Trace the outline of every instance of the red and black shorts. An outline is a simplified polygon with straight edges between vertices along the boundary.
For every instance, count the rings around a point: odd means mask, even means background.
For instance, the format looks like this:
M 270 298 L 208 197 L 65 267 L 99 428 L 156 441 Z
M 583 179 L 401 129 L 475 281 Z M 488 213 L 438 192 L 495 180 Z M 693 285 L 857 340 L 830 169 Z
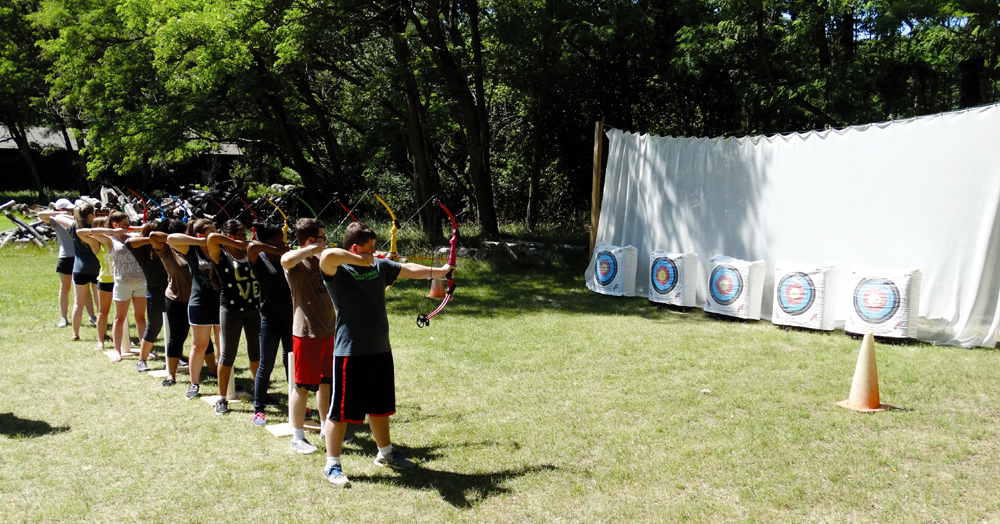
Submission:
M 328 420 L 339 422 L 363 423 L 366 415 L 373 417 L 389 416 L 395 413 L 395 395 L 393 359 L 391 351 L 380 354 L 348 357 L 338 356 L 334 358 L 334 376 Z
M 293 336 L 294 370 L 296 387 L 316 392 L 320 384 L 330 384 L 333 365 L 334 335 L 320 338 L 310 338 Z

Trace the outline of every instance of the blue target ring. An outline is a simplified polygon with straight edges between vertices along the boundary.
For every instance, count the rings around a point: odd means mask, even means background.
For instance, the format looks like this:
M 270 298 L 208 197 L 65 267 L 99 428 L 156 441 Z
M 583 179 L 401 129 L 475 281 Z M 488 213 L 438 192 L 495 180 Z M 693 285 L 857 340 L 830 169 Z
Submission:
M 864 278 L 856 287 L 854 291 L 854 310 L 862 320 L 870 324 L 881 324 L 891 319 L 900 308 L 901 297 L 897 286 L 890 280 L 882 278 Z
M 651 270 L 651 284 L 656 292 L 660 294 L 667 294 L 673 290 L 676 286 L 678 281 L 678 270 L 674 261 L 666 257 L 661 257 L 654 260 Z
M 603 286 L 607 286 L 611 284 L 617 275 L 618 269 L 618 265 L 616 257 L 609 251 L 604 251 L 598 254 L 596 262 L 596 274 L 597 282 Z
M 804 273 L 798 272 L 785 275 L 779 282 L 777 289 L 777 294 L 778 304 L 781 310 L 786 313 L 793 316 L 802 314 L 808 310 L 814 303 L 816 295 L 816 289 L 814 284 L 810 277 Z
M 710 278 L 710 292 L 712 297 L 715 302 L 721 305 L 728 305 L 733 303 L 741 296 L 744 286 L 743 277 L 735 267 L 727 265 L 718 265 L 712 272 Z

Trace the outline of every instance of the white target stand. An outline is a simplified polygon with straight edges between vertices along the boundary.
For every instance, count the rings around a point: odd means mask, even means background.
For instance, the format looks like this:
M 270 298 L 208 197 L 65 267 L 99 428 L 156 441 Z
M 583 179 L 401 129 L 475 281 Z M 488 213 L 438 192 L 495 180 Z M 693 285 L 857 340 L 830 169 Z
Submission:
M 623 247 L 604 245 L 595 246 L 595 251 L 593 256 L 594 272 L 593 278 L 587 282 L 587 287 L 594 292 L 614 296 L 635 296 L 635 284 L 637 257 L 637 249 L 631 245 Z
M 277 437 L 288 437 L 293 435 L 294 429 L 291 422 L 292 418 L 292 397 L 294 393 L 295 385 L 295 361 L 294 352 L 289 352 L 287 356 L 288 368 L 288 402 L 289 406 L 288 413 L 288 423 L 276 424 L 269 424 L 265 427 L 271 434 Z M 321 427 L 316 421 L 306 419 L 303 428 L 306 431 L 318 433 L 321 431 Z
M 765 263 L 761 261 L 745 261 L 726 256 L 714 256 L 710 261 L 708 287 L 708 292 L 704 309 L 707 312 L 744 319 L 759 320 L 764 279 Z
M 907 273 L 888 276 L 879 276 L 868 273 L 851 272 L 851 293 L 845 332 L 855 334 L 864 334 L 870 332 L 876 336 L 899 338 L 916 338 L 919 319 L 918 314 L 921 274 L 918 269 Z
M 819 330 L 833 331 L 835 322 L 835 310 L 838 286 L 838 273 L 835 267 L 808 267 L 781 265 L 776 268 L 774 284 L 775 292 L 773 297 L 772 320 L 773 325 L 796 327 Z
M 698 255 L 694 253 L 671 253 L 664 251 L 653 251 L 650 256 L 650 275 L 648 299 L 652 302 L 685 307 L 692 307 L 696 305 L 697 293 Z

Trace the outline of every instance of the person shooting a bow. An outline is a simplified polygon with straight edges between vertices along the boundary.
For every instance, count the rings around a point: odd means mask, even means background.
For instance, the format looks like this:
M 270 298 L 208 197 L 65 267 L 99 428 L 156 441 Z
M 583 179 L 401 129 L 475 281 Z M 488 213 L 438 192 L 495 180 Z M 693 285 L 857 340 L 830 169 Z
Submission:
M 395 413 L 394 370 L 384 289 L 398 278 L 450 278 L 454 267 L 447 265 L 437 268 L 411 263 L 402 264 L 375 256 L 376 233 L 363 223 L 353 222 L 346 229 L 342 248 L 325 248 L 320 255 L 319 264 L 327 290 L 337 311 L 334 341 L 334 367 L 330 409 L 326 419 L 325 431 L 327 458 L 324 474 L 328 481 L 336 486 L 348 486 L 349 482 L 341 467 L 340 458 L 341 445 L 348 423 L 363 423 L 366 415 L 378 448 L 375 464 L 401 470 L 412 469 L 416 465 L 392 447 L 388 417 Z

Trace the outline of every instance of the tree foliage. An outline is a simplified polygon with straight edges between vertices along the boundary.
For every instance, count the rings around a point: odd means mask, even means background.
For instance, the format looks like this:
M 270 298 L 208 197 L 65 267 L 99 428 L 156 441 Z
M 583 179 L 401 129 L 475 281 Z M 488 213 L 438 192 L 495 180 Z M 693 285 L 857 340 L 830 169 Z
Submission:
M 335 191 L 348 198 L 370 189 L 386 194 L 397 207 L 416 210 L 435 194 L 494 236 L 500 220 L 562 220 L 588 207 L 593 121 L 603 120 L 607 126 L 658 134 L 708 136 L 777 133 L 893 119 L 995 102 L 997 93 L 1000 34 L 997 2 L 974 0 L 321 0 L 5 0 L 0 16 L 7 37 L 1 55 L 4 126 L 12 100 L 35 100 L 17 107 L 23 125 L 39 125 L 38 106 L 56 107 L 87 140 L 86 157 L 92 174 L 144 171 L 154 177 L 168 175 L 170 166 L 229 142 L 244 152 L 238 176 L 265 183 L 293 171 L 319 206 Z M 435 206 L 425 206 L 420 217 L 430 234 L 441 238 Z

